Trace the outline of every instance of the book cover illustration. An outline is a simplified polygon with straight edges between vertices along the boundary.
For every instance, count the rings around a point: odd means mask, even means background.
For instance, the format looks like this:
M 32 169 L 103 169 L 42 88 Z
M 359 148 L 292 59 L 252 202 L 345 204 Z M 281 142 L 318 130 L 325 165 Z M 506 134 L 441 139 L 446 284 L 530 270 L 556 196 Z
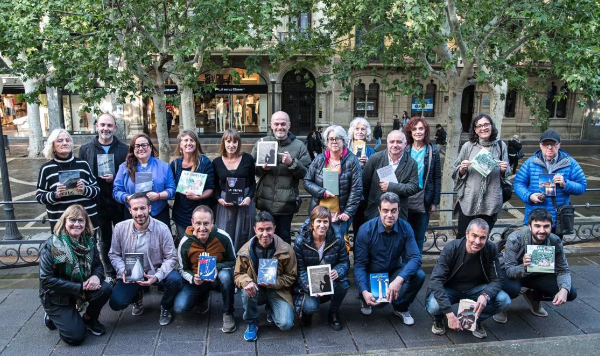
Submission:
M 258 284 L 265 283 L 263 284 L 275 285 L 277 282 L 277 274 L 278 260 L 274 259 L 259 259 L 259 267 L 257 279 Z
M 370 275 L 371 293 L 378 303 L 381 302 L 389 302 L 386 298 L 388 288 L 390 282 L 388 273 L 374 273 Z
M 143 253 L 125 253 L 125 277 L 126 281 L 144 281 L 143 257 Z
M 555 269 L 555 246 L 537 245 L 527 245 L 527 254 L 531 255 L 531 265 L 527 267 L 527 272 L 554 273 Z
M 464 330 L 474 331 L 476 328 L 476 323 L 477 317 L 474 311 L 476 303 L 475 301 L 468 299 L 461 299 L 459 302 L 458 313 L 457 317 L 462 328 Z
M 111 175 L 115 175 L 114 154 L 98 154 L 97 157 L 97 164 L 98 176 Z
M 176 190 L 176 192 L 182 193 L 187 192 L 191 192 L 195 194 L 200 195 L 203 193 L 205 184 L 207 179 L 207 174 L 198 173 L 194 172 L 186 171 L 182 171 L 180 177 Z
M 353 152 L 356 156 L 360 157 L 365 155 L 366 153 L 366 142 L 361 140 L 355 140 L 353 143 Z
M 394 169 L 392 165 L 390 165 L 377 169 L 377 172 L 380 182 L 398 183 L 397 177 L 396 177 Z
M 265 164 L 268 166 L 277 166 L 277 159 L 278 141 L 257 141 L 257 157 L 256 166 L 264 166 Z
M 550 197 L 555 196 L 556 196 L 556 185 L 554 182 L 554 178 L 555 174 L 540 174 L 539 177 L 539 183 L 540 188 L 545 195 Z
M 65 196 L 82 195 L 81 191 L 77 190 L 77 184 L 80 179 L 80 172 L 77 170 L 68 170 L 64 171 L 58 171 L 59 179 L 59 183 L 66 187 L 66 192 L 62 195 Z
M 333 280 L 330 278 L 331 268 L 330 263 L 325 265 L 321 265 L 311 266 L 307 267 L 308 278 L 309 282 L 309 288 L 310 296 L 322 295 L 329 295 L 334 294 Z
M 207 252 L 203 252 L 199 255 L 198 266 L 198 275 L 199 279 L 203 280 L 207 280 L 214 281 L 216 277 L 217 267 L 216 269 L 217 260 L 217 256 L 210 256 Z
M 135 193 L 136 193 L 143 192 L 141 193 L 152 191 L 153 184 L 152 173 L 150 172 L 136 172 L 135 175 Z
M 323 168 L 323 187 L 328 191 L 337 196 L 340 194 L 339 189 L 339 175 L 338 171 L 327 168 Z
M 229 203 L 240 204 L 242 203 L 245 197 L 244 195 L 245 191 L 245 179 L 243 178 L 227 177 L 227 185 L 225 193 L 225 201 Z
M 485 149 L 481 149 L 475 157 L 471 161 L 470 166 L 478 172 L 485 177 L 495 168 L 500 165 L 489 152 L 489 151 Z

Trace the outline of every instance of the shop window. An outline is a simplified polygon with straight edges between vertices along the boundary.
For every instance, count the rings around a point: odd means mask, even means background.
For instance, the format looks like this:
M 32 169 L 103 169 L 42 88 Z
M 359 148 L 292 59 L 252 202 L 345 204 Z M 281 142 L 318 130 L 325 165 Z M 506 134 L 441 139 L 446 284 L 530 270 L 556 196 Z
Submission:
M 418 95 L 413 95 L 412 99 L 411 108 L 411 117 L 416 116 L 431 117 L 435 117 L 435 105 L 437 86 L 432 79 L 429 84 L 426 85 L 425 91 L 422 96 Z
M 368 100 L 367 101 L 367 117 L 372 117 L 376 118 L 379 116 L 378 111 L 379 95 L 379 91 L 380 85 L 375 78 L 369 85 L 369 88 L 367 96 Z
M 510 118 L 514 118 L 515 116 L 515 111 L 517 98 L 517 94 L 516 90 L 509 90 L 506 96 L 505 103 L 505 117 Z
M 568 87 L 565 84 L 561 89 L 561 94 L 563 95 L 560 100 L 556 103 L 556 117 L 559 118 L 566 118 L 567 116 L 567 101 L 569 93 Z
M 549 118 L 566 118 L 567 102 L 569 91 L 567 86 L 563 85 L 560 90 L 561 100 L 555 101 L 556 96 L 559 95 L 557 87 L 553 81 L 547 93 L 546 108 L 549 114 Z
M 359 117 L 365 116 L 366 104 L 366 89 L 365 85 L 360 78 L 357 83 L 354 87 L 354 117 Z

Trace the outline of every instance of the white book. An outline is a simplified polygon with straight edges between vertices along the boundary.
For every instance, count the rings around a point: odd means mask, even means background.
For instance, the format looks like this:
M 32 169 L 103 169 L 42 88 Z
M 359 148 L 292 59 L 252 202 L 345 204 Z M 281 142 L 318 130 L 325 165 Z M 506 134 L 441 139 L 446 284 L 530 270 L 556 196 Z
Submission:
M 331 268 L 331 264 L 321 265 L 311 266 L 307 267 L 307 271 L 309 283 L 310 296 L 322 295 L 330 295 L 334 294 L 333 280 L 330 278 Z
M 396 178 L 394 167 L 391 165 L 389 165 L 384 167 L 377 169 L 377 173 L 381 182 L 398 183 L 397 176 Z

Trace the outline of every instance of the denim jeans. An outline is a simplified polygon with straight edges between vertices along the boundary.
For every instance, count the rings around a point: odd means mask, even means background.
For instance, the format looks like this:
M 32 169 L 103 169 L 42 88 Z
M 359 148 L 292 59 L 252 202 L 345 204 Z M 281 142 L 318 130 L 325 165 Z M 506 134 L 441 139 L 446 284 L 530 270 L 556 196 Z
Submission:
M 139 292 L 148 289 L 134 282 L 128 283 L 124 283 L 122 279 L 119 279 L 113 290 L 109 303 L 111 309 L 117 311 L 125 309 L 131 304 L 138 301 Z M 171 309 L 173 306 L 175 298 L 180 289 L 182 284 L 181 277 L 177 271 L 173 270 L 162 281 L 157 283 L 157 285 L 162 285 L 164 289 L 164 293 L 161 302 L 161 306 L 166 309 Z
M 292 328 L 294 324 L 294 312 L 293 307 L 280 296 L 275 289 L 267 288 L 258 286 L 259 289 L 254 297 L 248 297 L 244 289 L 242 292 L 242 300 L 245 311 L 243 317 L 244 321 L 249 324 L 253 322 L 258 323 L 259 315 L 258 306 L 266 304 L 269 308 L 274 322 L 280 330 L 288 330 Z
M 557 274 L 537 274 L 525 277 L 521 279 L 514 280 L 508 278 L 505 271 L 503 269 L 504 281 L 502 290 L 508 294 L 511 299 L 517 298 L 520 294 L 521 287 L 526 287 L 532 289 L 532 296 L 535 301 L 552 301 L 559 290 L 557 283 Z M 572 285 L 567 297 L 567 301 L 574 301 L 577 297 L 577 291 Z
M 409 211 L 407 221 L 411 226 L 413 228 L 415 239 L 419 248 L 420 252 L 422 252 L 425 238 L 425 236 L 430 218 L 430 213 L 417 213 Z
M 415 299 L 425 280 L 426 275 L 420 268 L 411 278 L 403 283 L 400 289 L 397 299 L 393 300 L 391 303 L 395 311 L 404 312 L 408 311 L 408 308 Z M 390 274 L 390 281 L 394 280 L 404 268 L 404 263 L 402 266 Z M 388 303 L 382 303 L 376 307 L 384 307 Z M 364 303 L 364 300 L 361 293 L 359 296 Z
M 504 292 L 500 290 L 495 297 L 491 299 L 483 310 L 478 319 L 478 322 L 481 322 L 488 318 L 505 310 L 510 306 L 511 302 L 510 297 Z M 466 291 L 457 291 L 449 288 L 445 288 L 445 292 L 449 299 L 451 304 L 458 303 L 462 299 L 470 299 L 476 301 L 483 292 L 487 285 L 483 284 Z M 440 309 L 437 301 L 432 293 L 428 296 L 426 308 L 430 315 L 436 320 L 442 320 L 444 315 Z
M 218 272 L 217 279 L 213 282 L 204 282 L 202 285 L 190 284 L 186 281 L 183 281 L 183 286 L 181 290 L 176 296 L 174 304 L 174 310 L 176 314 L 181 314 L 192 309 L 203 300 L 209 297 L 211 290 L 220 291 L 222 295 L 223 306 L 222 313 L 232 314 L 234 311 L 234 295 L 235 289 L 233 281 L 232 269 L 222 269 Z
M 378 151 L 377 150 L 381 145 L 381 138 L 377 138 L 376 141 L 376 143 L 374 147 L 373 146 L 374 151 Z
M 338 220 L 338 221 L 330 223 L 335 235 L 338 239 L 343 240 L 348 231 L 349 227 L 350 226 L 352 222 L 352 218 L 347 221 Z
M 341 283 L 334 287 L 334 294 L 320 297 L 312 297 L 308 294 L 304 294 L 304 303 L 302 308 L 302 312 L 306 314 L 311 315 L 315 313 L 319 310 L 321 304 L 325 303 L 331 300 L 329 312 L 339 312 L 340 307 L 345 297 L 350 286 L 349 281 L 345 281 Z

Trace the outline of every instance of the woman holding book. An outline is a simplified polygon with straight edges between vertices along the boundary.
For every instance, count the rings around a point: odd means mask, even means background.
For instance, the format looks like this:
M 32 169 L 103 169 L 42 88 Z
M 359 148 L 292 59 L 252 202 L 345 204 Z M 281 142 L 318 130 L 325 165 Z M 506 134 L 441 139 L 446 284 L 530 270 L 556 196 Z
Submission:
M 318 155 L 313 161 L 304 178 L 304 186 L 306 190 L 312 197 L 309 208 L 309 212 L 317 205 L 326 206 L 332 213 L 332 228 L 338 238 L 343 239 L 347 232 L 352 219 L 356 212 L 362 196 L 362 169 L 359 159 L 346 147 L 348 143 L 348 137 L 345 130 L 340 126 L 334 125 L 326 129 L 324 134 L 328 147 L 324 153 Z
M 184 237 L 186 228 L 191 225 L 192 213 L 197 206 L 202 205 L 210 206 L 209 199 L 213 193 L 214 185 L 214 180 L 213 167 L 209 158 L 204 155 L 197 134 L 191 130 L 184 130 L 178 134 L 178 157 L 170 163 L 170 167 L 174 177 L 176 187 L 178 188 L 176 193 L 172 211 L 172 219 L 175 223 L 179 240 Z M 193 188 L 181 181 L 182 172 L 190 172 L 199 174 L 192 179 L 205 179 L 202 192 L 192 190 L 197 188 Z M 199 175 L 201 174 L 206 175 L 205 177 Z
M 508 162 L 507 144 L 497 138 L 498 132 L 493 121 L 488 115 L 480 114 L 472 120 L 469 136 L 469 141 L 463 145 L 455 162 L 452 175 L 455 185 L 454 189 L 457 193 L 457 199 L 454 209 L 455 215 L 458 215 L 458 229 L 456 237 L 461 238 L 465 236 L 467 227 L 470 221 L 476 218 L 483 218 L 488 224 L 491 232 L 503 203 L 502 194 L 502 182 L 511 183 L 507 180 L 511 172 Z M 491 161 L 496 163 L 491 171 L 487 170 Z M 475 162 L 485 162 L 482 170 Z
M 419 192 L 413 196 L 409 197 L 409 208 L 407 220 L 412 227 L 414 231 L 415 238 L 420 251 L 422 252 L 426 232 L 430 218 L 430 214 L 434 213 L 440 202 L 441 190 L 441 169 L 439 152 L 436 146 L 430 143 L 429 138 L 430 129 L 426 120 L 421 117 L 413 117 L 404 127 L 404 132 L 406 137 L 407 143 L 405 150 L 417 163 L 419 186 Z
M 341 331 L 342 327 L 339 315 L 339 310 L 350 285 L 346 275 L 349 269 L 349 258 L 345 243 L 342 239 L 337 239 L 331 227 L 331 212 L 323 206 L 317 206 L 310 212 L 310 222 L 307 230 L 300 234 L 295 241 L 294 247 L 297 263 L 298 277 L 293 292 L 293 298 L 296 311 L 299 315 L 304 326 L 311 324 L 312 315 L 318 311 L 321 304 L 331 300 L 328 316 L 328 321 L 331 328 L 337 331 Z M 311 285 L 309 285 L 308 266 L 329 265 L 331 270 L 328 277 L 324 276 L 311 276 L 312 290 L 313 297 L 311 294 Z M 323 283 L 328 282 L 330 278 L 333 283 L 333 294 L 322 296 L 318 292 L 322 290 L 328 290 L 327 285 L 321 288 Z
M 67 208 L 55 225 L 54 235 L 49 238 L 40 250 L 39 257 L 40 296 L 42 305 L 45 311 L 44 322 L 48 329 L 54 330 L 58 328 L 61 338 L 65 343 L 75 346 L 80 344 L 84 341 L 87 329 L 97 336 L 105 334 L 105 328 L 98 320 L 103 307 L 109 299 L 112 291 L 110 284 L 104 281 L 104 270 L 95 244 L 94 233 L 94 227 L 84 207 L 78 204 L 73 204 Z M 88 305 L 84 314 L 80 315 L 80 311 L 87 301 Z
M 255 165 L 252 155 L 241 152 L 242 144 L 240 134 L 234 129 L 226 129 L 222 137 L 219 150 L 220 156 L 214 159 L 212 163 L 215 177 L 215 196 L 218 201 L 216 217 L 216 227 L 227 232 L 231 238 L 236 252 L 249 240 L 253 237 L 253 230 L 256 212 L 253 199 L 256 191 L 255 170 Z
M 42 153 L 49 161 L 40 167 L 36 195 L 36 199 L 40 204 L 45 204 L 51 231 L 53 231 L 57 222 L 69 206 L 75 203 L 79 204 L 85 208 L 87 213 L 91 217 L 94 233 L 99 225 L 95 200 L 94 200 L 99 191 L 95 177 L 86 161 L 73 157 L 73 143 L 71 135 L 65 129 L 55 129 L 50 133 Z
M 131 219 L 128 202 L 132 195 L 137 192 L 146 192 L 146 195 L 151 202 L 151 216 L 167 225 L 170 228 L 168 200 L 173 198 L 175 192 L 176 186 L 173 174 L 168 164 L 156 158 L 157 151 L 147 134 L 142 133 L 134 136 L 130 142 L 128 155 L 125 162 L 120 165 L 114 182 L 113 195 L 114 199 L 120 203 L 124 204 L 127 208 L 124 213 L 126 219 Z

